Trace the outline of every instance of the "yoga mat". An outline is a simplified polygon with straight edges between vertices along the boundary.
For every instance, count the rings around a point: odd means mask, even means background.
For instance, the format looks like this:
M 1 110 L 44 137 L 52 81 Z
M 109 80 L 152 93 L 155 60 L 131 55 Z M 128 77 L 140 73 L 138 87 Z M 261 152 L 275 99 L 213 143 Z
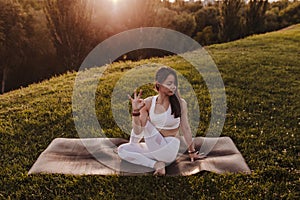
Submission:
M 38 158 L 28 173 L 30 174 L 45 173 L 54 173 L 76 175 L 140 175 L 151 174 L 153 173 L 152 169 L 146 167 L 135 165 L 120 159 L 117 153 L 117 146 L 124 143 L 128 142 L 128 140 L 120 138 L 87 138 L 83 139 L 77 138 L 55 138 L 46 149 Z M 198 151 L 204 142 L 208 148 L 211 143 L 207 157 L 202 159 L 191 162 L 187 152 L 186 144 L 181 136 L 181 143 L 179 152 L 175 161 L 166 167 L 166 174 L 171 176 L 180 175 L 186 176 L 198 173 L 202 171 L 208 171 L 221 174 L 230 172 L 233 173 L 250 173 L 250 170 L 241 154 L 233 142 L 230 137 L 220 137 L 216 138 L 202 137 L 198 137 L 194 138 L 195 147 Z M 128 172 L 121 169 L 134 169 L 134 172 Z

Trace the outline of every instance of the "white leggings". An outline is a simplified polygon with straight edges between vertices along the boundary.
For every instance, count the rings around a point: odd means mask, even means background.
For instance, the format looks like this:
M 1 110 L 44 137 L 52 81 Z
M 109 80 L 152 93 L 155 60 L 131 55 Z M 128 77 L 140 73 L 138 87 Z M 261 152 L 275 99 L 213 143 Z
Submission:
M 175 137 L 163 137 L 157 129 L 153 125 L 151 122 L 147 121 L 146 125 L 143 132 L 137 136 L 132 130 L 129 143 L 123 144 L 118 147 L 118 154 L 122 159 L 135 164 L 142 165 L 147 167 L 154 168 L 154 164 L 158 161 L 164 162 L 168 164 L 175 160 L 179 149 L 180 143 L 179 139 Z M 145 142 L 140 142 L 143 137 L 144 137 Z

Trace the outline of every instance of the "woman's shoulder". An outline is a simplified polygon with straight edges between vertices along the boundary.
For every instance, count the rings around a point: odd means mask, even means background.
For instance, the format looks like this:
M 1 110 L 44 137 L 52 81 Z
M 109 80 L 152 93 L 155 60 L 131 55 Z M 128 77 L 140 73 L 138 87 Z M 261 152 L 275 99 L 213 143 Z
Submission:
M 181 102 L 180 102 L 182 110 L 186 110 L 187 108 L 187 101 L 186 103 L 185 99 L 181 98 Z
M 151 103 L 154 96 L 150 96 L 144 99 L 145 103 L 148 103 L 146 102 Z
M 181 102 L 181 103 L 186 105 L 188 103 L 184 100 L 186 99 L 180 98 Z
M 155 96 L 150 96 L 144 99 L 144 101 L 146 106 L 148 110 L 150 109 L 152 102 L 152 101 Z

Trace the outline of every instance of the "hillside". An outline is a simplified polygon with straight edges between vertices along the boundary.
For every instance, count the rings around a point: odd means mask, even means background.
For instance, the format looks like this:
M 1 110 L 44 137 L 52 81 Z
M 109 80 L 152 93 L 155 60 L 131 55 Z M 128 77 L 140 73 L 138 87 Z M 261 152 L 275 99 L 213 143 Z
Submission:
M 27 173 L 39 155 L 50 143 L 56 137 L 79 137 L 75 129 L 72 113 L 72 92 L 76 73 L 68 73 L 28 87 L 13 91 L 0 96 L 0 149 L 1 155 L 0 178 L 0 198 L 23 199 L 41 198 L 94 199 L 118 199 L 124 197 L 136 199 L 154 198 L 165 199 L 192 199 L 217 198 L 233 199 L 237 198 L 258 199 L 277 199 L 281 198 L 294 199 L 298 195 L 296 185 L 299 180 L 299 153 L 297 147 L 299 143 L 300 109 L 299 105 L 300 99 L 299 93 L 300 89 L 300 24 L 285 30 L 248 37 L 244 39 L 228 43 L 213 45 L 206 48 L 213 58 L 219 69 L 225 85 L 228 111 L 222 135 L 231 137 L 241 152 L 252 171 L 250 175 L 235 174 L 219 175 L 211 173 L 205 173 L 188 177 L 159 177 L 145 176 L 137 177 L 103 176 L 28 175 Z M 190 65 L 176 55 L 164 58 L 156 58 L 135 62 L 123 62 L 112 64 L 101 79 L 101 84 L 97 87 L 96 107 L 98 119 L 103 125 L 104 133 L 109 137 L 127 137 L 112 121 L 112 115 L 110 105 L 110 97 L 115 83 L 126 71 L 140 65 L 151 63 L 161 63 L 173 67 L 185 76 L 192 84 L 201 103 L 199 106 L 201 122 L 197 131 L 197 135 L 204 135 L 210 116 L 210 98 L 206 87 L 201 77 L 196 76 L 190 69 Z M 145 95 L 154 94 L 150 86 L 144 86 Z

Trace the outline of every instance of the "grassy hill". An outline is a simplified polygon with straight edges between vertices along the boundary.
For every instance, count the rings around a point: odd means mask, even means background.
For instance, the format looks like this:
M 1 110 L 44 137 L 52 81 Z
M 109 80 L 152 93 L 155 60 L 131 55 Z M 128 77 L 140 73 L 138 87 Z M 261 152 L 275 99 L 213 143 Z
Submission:
M 155 199 L 234 199 L 239 198 L 246 199 L 293 199 L 300 196 L 296 187 L 299 181 L 299 144 L 300 110 L 299 104 L 300 100 L 299 92 L 300 88 L 300 24 L 289 29 L 250 37 L 229 43 L 213 45 L 206 48 L 213 58 L 219 69 L 225 85 L 227 98 L 227 115 L 222 135 L 231 137 L 241 152 L 252 171 L 251 175 L 235 174 L 220 175 L 212 173 L 204 173 L 187 177 L 164 177 L 142 176 L 135 177 L 105 176 L 29 175 L 27 173 L 39 155 L 50 143 L 56 137 L 79 137 L 75 129 L 72 113 L 72 103 L 71 99 L 76 73 L 68 73 L 28 87 L 13 91 L 0 96 L 0 157 L 1 161 L 0 172 L 0 199 L 42 199 L 46 198 L 69 199 Z M 127 70 L 146 63 L 160 63 L 168 65 L 181 72 L 192 84 L 201 103 L 200 107 L 201 122 L 197 131 L 197 135 L 204 135 L 210 116 L 210 99 L 206 88 L 201 78 L 196 76 L 190 69 L 188 63 L 176 56 L 162 58 L 155 58 L 138 62 L 115 63 L 106 71 L 97 90 L 97 116 L 104 125 L 104 133 L 109 137 L 127 137 L 112 121 L 112 115 L 110 109 L 110 95 L 116 82 Z M 145 93 L 149 95 L 154 93 L 149 86 L 145 86 Z

